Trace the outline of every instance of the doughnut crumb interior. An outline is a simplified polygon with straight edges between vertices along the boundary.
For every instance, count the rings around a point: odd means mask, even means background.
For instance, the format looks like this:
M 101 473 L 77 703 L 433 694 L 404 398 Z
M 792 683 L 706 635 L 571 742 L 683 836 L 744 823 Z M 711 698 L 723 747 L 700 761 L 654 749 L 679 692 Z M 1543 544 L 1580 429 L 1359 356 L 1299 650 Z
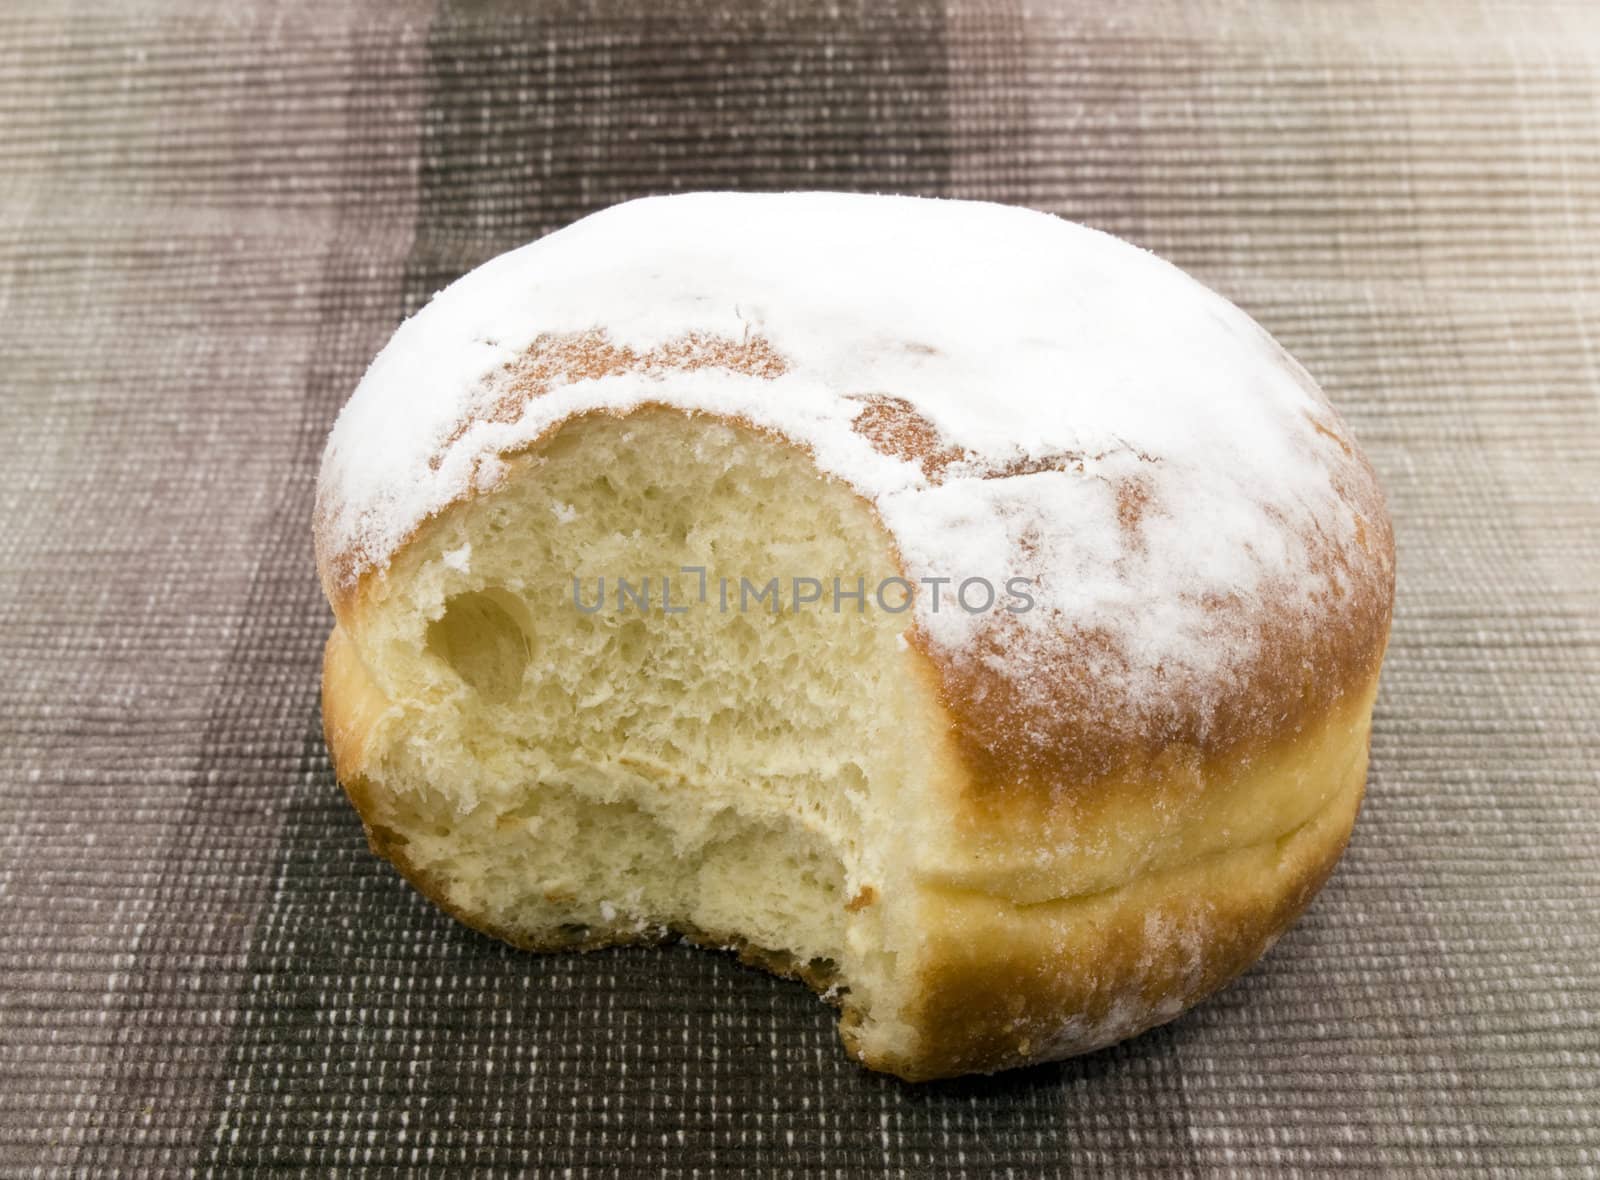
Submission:
M 700 194 L 627 203 L 481 266 L 403 326 L 341 415 L 324 458 L 316 524 L 319 570 L 336 618 L 324 661 L 323 719 L 336 770 L 378 851 L 450 914 L 516 945 L 549 952 L 683 937 L 805 981 L 838 1007 L 845 1047 L 866 1065 L 917 1080 L 1010 1068 L 1096 1049 L 1173 1018 L 1249 966 L 1300 913 L 1339 860 L 1362 798 L 1373 701 L 1393 603 L 1393 538 L 1372 471 L 1312 380 L 1244 314 L 1150 254 L 1043 214 L 975 203 L 847 196 Z M 973 578 L 1001 588 L 1001 599 L 969 611 L 953 590 Z M 1003 589 L 1014 578 L 1028 589 L 1028 610 L 1008 610 Z M 873 593 L 888 584 L 916 587 L 909 601 Z

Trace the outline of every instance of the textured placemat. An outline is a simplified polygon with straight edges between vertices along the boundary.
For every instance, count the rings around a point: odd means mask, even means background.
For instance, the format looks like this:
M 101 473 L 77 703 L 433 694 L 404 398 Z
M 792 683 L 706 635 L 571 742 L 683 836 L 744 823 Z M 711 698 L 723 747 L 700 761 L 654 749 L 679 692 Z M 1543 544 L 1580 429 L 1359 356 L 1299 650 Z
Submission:
M 430 2 L 80 5 L 63 1 L 0 8 L 0 1166 L 7 1173 L 373 1166 L 416 1175 L 441 1169 L 942 1175 L 1084 1171 L 1600 1171 L 1600 255 L 1600 8 L 1433 3 L 1063 5 L 612 2 L 438 6 Z M 513 953 L 444 919 L 373 858 L 333 782 L 319 734 L 315 670 L 329 620 L 313 578 L 308 521 L 318 449 L 337 408 L 398 319 L 469 266 L 610 202 L 649 192 L 704 188 L 864 188 L 1025 202 L 1117 232 L 1167 255 L 1250 310 L 1322 379 L 1383 475 L 1400 538 L 1400 600 L 1374 740 L 1369 802 L 1344 866 L 1304 920 L 1247 978 L 1177 1023 L 1090 1058 L 990 1079 L 913 1088 L 859 1071 L 838 1051 L 830 1013 L 800 988 L 686 948 L 544 958 Z

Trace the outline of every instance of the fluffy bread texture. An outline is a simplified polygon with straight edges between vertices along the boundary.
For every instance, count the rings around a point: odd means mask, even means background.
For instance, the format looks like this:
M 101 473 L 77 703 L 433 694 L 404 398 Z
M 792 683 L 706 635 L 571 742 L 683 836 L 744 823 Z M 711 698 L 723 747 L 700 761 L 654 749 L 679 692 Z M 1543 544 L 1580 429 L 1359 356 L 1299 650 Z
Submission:
M 1202 356 L 1241 348 L 1255 368 L 1222 375 L 1252 390 L 1232 412 L 1316 469 L 1215 497 L 1227 457 L 1188 447 L 1146 413 L 1076 438 L 964 434 L 960 385 L 974 369 L 951 334 L 926 341 L 889 313 L 853 312 L 857 334 L 900 356 L 908 343 L 931 350 L 886 391 L 872 362 L 807 361 L 806 299 L 786 310 L 781 282 L 721 265 L 744 227 L 780 211 L 792 233 L 822 253 L 842 225 L 879 241 L 889 198 L 717 198 L 629 205 L 602 216 L 631 249 L 621 271 L 548 323 L 535 306 L 515 340 L 494 297 L 524 281 L 561 289 L 562 265 L 493 263 L 403 329 L 393 349 L 510 350 L 411 424 L 376 426 L 385 398 L 440 377 L 439 366 L 407 376 L 381 357 L 334 432 L 320 490 L 317 556 L 336 619 L 324 662 L 324 722 L 336 769 L 378 851 L 442 907 L 476 928 L 534 950 L 582 949 L 682 935 L 805 980 L 840 1006 L 843 1041 L 864 1064 L 916 1080 L 1007 1068 L 1094 1050 L 1174 1017 L 1250 965 L 1302 910 L 1338 861 L 1363 795 L 1370 720 L 1392 603 L 1393 541 L 1372 473 L 1308 377 L 1236 310 L 1180 276 L 1172 300 L 1198 315 Z M 794 602 L 794 577 L 870 587 L 937 574 L 1025 577 L 1039 598 L 1037 618 L 994 610 L 939 619 L 925 592 L 903 612 L 847 600 Z M 605 299 L 681 260 L 653 256 L 662 237 L 701 262 L 685 276 L 691 318 L 640 325 Z M 957 228 L 1053 243 L 1055 220 L 955 202 L 911 202 Z M 1083 245 L 1118 280 L 1175 281 L 1126 246 Z M 1218 536 L 1157 546 L 1208 495 Z M 721 298 L 763 308 L 756 332 L 720 334 Z M 879 286 L 904 283 L 914 241 L 878 250 Z M 1222 572 L 1188 586 L 1174 572 L 1185 545 Z M 1004 315 L 975 325 L 981 358 L 1009 339 Z M 777 576 L 781 601 L 739 599 L 739 583 Z M 1053 540 L 1077 524 L 1089 557 L 1069 560 Z M 618 600 L 618 577 L 653 596 Z

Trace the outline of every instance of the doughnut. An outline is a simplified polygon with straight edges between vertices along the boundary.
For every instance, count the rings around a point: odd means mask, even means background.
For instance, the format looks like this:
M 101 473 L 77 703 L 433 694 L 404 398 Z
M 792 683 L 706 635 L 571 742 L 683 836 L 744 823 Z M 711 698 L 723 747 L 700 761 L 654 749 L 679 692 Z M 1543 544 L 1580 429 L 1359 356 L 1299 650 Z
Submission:
M 1371 721 L 1394 598 L 1394 538 L 1375 473 L 1313 378 L 1244 312 L 1150 252 L 1049 214 L 990 203 L 871 195 L 697 193 L 627 201 L 484 263 L 439 293 L 394 333 L 336 419 L 321 462 L 314 525 L 318 573 L 335 618 L 322 669 L 322 720 L 334 767 L 377 853 L 448 914 L 523 949 L 553 952 L 682 939 L 804 981 L 837 1008 L 844 1049 L 867 1067 L 916 1081 L 1019 1067 L 1092 1051 L 1174 1018 L 1252 965 L 1302 912 L 1342 856 L 1364 793 Z

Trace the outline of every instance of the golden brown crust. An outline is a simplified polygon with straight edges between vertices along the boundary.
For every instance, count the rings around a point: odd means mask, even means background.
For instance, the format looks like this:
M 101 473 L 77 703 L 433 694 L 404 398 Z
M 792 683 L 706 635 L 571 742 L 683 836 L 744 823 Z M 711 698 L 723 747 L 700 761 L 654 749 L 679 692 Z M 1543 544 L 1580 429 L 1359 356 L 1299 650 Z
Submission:
M 1130 750 L 1117 762 L 1117 771 L 1088 782 L 1040 779 L 1021 788 L 993 780 L 975 780 L 961 744 L 954 737 L 936 758 L 938 773 L 930 783 L 930 810 L 938 819 L 918 835 L 919 863 L 926 875 L 953 887 L 983 890 L 1022 903 L 1101 890 L 1121 884 L 1134 873 L 1155 871 L 1230 847 L 1275 837 L 1301 824 L 1326 805 L 1342 780 L 1337 774 L 1308 773 L 1305 767 L 1331 765 L 1364 740 L 1369 728 L 1382 652 L 1365 675 L 1313 717 L 1300 716 L 1294 729 L 1212 752 L 1180 741 L 1154 751 Z
M 1381 491 L 1367 460 L 1345 440 L 1332 413 L 1316 422 L 1317 437 L 1329 442 L 1323 454 L 1306 458 L 1326 465 L 1332 485 L 1355 519 L 1355 540 L 1341 545 L 1321 533 L 1300 537 L 1318 579 L 1322 610 L 1314 626 L 1284 604 L 1299 600 L 1290 587 L 1266 585 L 1248 602 L 1236 597 L 1201 604 L 1231 621 L 1247 620 L 1255 638 L 1253 655 L 1244 663 L 1220 664 L 1211 680 L 1185 682 L 1174 674 L 1159 700 L 1131 703 L 1107 698 L 1107 682 L 1118 683 L 1129 656 L 1109 634 L 1085 628 L 1065 630 L 1029 663 L 1031 674 L 1049 679 L 1051 694 L 1018 693 L 1013 662 L 1004 657 L 1019 643 L 1017 617 L 998 613 L 966 657 L 955 661 L 923 645 L 940 672 L 942 699 L 953 720 L 962 758 L 978 790 L 1047 803 L 1065 782 L 1081 792 L 1107 780 L 1128 779 L 1174 746 L 1196 750 L 1204 757 L 1223 756 L 1300 730 L 1375 675 L 1388 641 L 1394 593 L 1394 539 Z M 1126 483 L 1118 490 L 1122 524 L 1134 535 L 1151 504 L 1137 483 Z
M 321 684 L 323 732 L 339 781 L 344 784 L 365 773 L 368 747 L 381 717 L 388 704 L 361 663 L 359 654 L 342 627 L 335 625 L 325 644 Z M 361 800 L 352 797 L 352 801 L 361 811 Z
M 923 926 L 935 952 L 924 969 L 912 1021 L 923 1033 L 916 1056 L 866 1062 L 913 1081 L 1000 1070 L 1090 1052 L 1170 1020 L 1244 972 L 1287 929 L 1329 877 L 1345 847 L 1362 798 L 1367 764 L 1363 755 L 1352 760 L 1334 797 L 1312 818 L 1286 834 L 1135 878 L 1123 886 L 1087 896 L 1020 906 L 987 893 L 932 890 L 924 901 Z

